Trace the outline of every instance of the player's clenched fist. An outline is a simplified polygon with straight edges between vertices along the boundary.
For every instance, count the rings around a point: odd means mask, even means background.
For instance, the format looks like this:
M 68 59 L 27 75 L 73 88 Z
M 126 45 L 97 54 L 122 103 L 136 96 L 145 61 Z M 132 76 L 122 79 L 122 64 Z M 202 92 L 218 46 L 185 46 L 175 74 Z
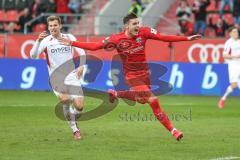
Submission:
M 43 40 L 43 39 L 48 36 L 47 32 L 45 31 L 44 31 L 43 32 L 39 34 L 38 39 L 39 42 Z
M 196 35 L 188 36 L 188 38 L 187 36 L 188 40 L 193 41 L 191 40 L 196 40 L 202 38 L 202 35 L 198 34 Z

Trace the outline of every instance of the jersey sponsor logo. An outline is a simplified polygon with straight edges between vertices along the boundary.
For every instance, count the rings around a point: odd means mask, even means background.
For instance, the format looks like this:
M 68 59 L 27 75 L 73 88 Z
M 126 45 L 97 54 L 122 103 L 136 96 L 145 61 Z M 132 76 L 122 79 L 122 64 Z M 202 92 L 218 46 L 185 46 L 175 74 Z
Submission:
M 140 46 L 138 47 L 137 47 L 133 49 L 125 51 L 123 52 L 126 53 L 133 54 L 138 52 L 142 50 L 144 50 L 144 46 Z
M 200 62 L 201 63 L 209 63 L 207 62 L 219 63 L 220 61 L 222 50 L 224 49 L 224 45 L 222 44 L 204 44 L 196 43 L 189 47 L 187 55 L 188 57 L 189 62 L 194 63 Z
M 115 49 L 117 49 L 121 51 L 122 51 L 126 50 L 132 46 L 132 42 L 128 40 L 122 40 L 117 46 L 116 44 L 112 42 L 108 42 L 104 43 L 104 49 L 107 51 L 111 51 Z
M 142 38 L 140 37 L 139 36 L 136 40 L 137 43 L 141 43 L 142 42 Z
M 67 53 L 71 52 L 71 48 L 68 46 L 64 47 L 56 48 L 50 49 L 51 54 L 52 53 Z

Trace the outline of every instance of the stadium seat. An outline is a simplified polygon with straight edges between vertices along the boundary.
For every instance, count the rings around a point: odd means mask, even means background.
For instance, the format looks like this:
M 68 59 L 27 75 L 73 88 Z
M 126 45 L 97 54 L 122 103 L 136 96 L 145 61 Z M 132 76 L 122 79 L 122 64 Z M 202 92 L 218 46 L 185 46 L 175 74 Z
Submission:
M 0 36 L 0 58 L 3 58 L 4 56 L 4 44 L 5 46 L 4 40 L 4 36 Z
M 215 4 L 216 6 L 215 1 L 211 1 L 210 5 L 207 7 L 207 11 L 209 12 L 210 11 L 215 11 L 216 10 L 215 6 Z
M 46 24 L 42 23 L 35 25 L 33 29 L 33 32 L 37 32 L 37 33 L 45 31 L 47 28 Z
M 17 22 L 19 17 L 18 16 L 18 11 L 16 10 L 8 10 L 10 11 L 6 11 L 6 21 L 9 22 Z
M 223 17 L 228 24 L 230 25 L 234 24 L 234 20 L 233 15 L 229 13 L 230 14 L 224 14 Z
M 0 22 L 6 21 L 5 20 L 5 12 L 2 10 L 0 10 Z
M 220 16 L 219 14 L 208 14 L 207 19 L 207 24 L 211 23 L 210 22 L 210 18 L 212 15 L 212 23 L 215 24 L 216 24 L 217 20 L 221 17 Z
M 207 37 L 211 37 L 212 38 L 216 37 L 216 35 L 214 29 L 213 29 L 209 27 L 207 27 L 205 33 L 206 38 Z

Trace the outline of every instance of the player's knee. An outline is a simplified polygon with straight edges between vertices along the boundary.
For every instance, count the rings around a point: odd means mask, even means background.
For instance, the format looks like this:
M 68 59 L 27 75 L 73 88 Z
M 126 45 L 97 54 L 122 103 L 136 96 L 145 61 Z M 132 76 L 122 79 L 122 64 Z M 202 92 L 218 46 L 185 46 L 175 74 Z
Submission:
M 238 83 L 231 83 L 231 87 L 234 89 L 238 87 Z
M 153 96 L 151 97 L 149 97 L 148 102 L 151 103 L 158 100 L 157 97 Z
M 143 104 L 148 103 L 148 102 L 147 98 L 141 97 L 140 98 L 136 98 L 136 101 L 141 104 Z
M 70 103 L 71 100 L 69 96 L 67 95 L 60 94 L 59 96 L 59 100 L 63 103 Z
M 82 110 L 83 108 L 84 103 L 83 105 L 83 99 L 82 98 L 78 98 L 73 100 L 73 104 L 78 110 Z

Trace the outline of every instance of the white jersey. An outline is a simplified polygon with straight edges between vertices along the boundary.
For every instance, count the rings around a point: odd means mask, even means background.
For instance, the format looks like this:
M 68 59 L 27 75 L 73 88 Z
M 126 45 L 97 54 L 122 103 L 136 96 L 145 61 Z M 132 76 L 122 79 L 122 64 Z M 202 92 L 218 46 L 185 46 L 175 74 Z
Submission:
M 233 59 L 227 59 L 226 61 L 228 64 L 229 79 L 230 83 L 234 82 L 238 82 L 240 78 L 240 58 L 237 58 Z M 223 55 L 240 56 L 240 39 L 236 40 L 235 40 L 231 38 L 227 40 L 225 44 L 224 49 Z
M 45 53 L 46 59 L 48 66 L 49 74 L 53 73 L 54 70 L 64 63 L 72 59 L 73 60 L 74 53 L 73 51 L 73 47 L 60 44 L 58 40 L 51 35 L 50 35 L 46 37 L 40 42 L 41 43 L 37 42 L 35 43 L 31 51 L 30 52 L 31 57 L 38 57 L 40 53 Z M 71 34 L 64 34 L 60 33 L 62 37 L 70 39 L 71 41 L 75 41 L 77 39 Z M 79 55 L 85 55 L 85 51 L 84 50 L 79 48 L 75 48 L 77 51 Z M 72 60 L 72 64 L 74 67 L 74 63 Z
M 240 39 L 236 40 L 235 40 L 231 38 L 229 39 L 225 42 L 223 55 L 229 55 L 236 56 L 240 56 Z M 227 60 L 227 63 L 239 64 L 240 63 L 240 59 L 239 58 L 237 59 L 233 59 Z

